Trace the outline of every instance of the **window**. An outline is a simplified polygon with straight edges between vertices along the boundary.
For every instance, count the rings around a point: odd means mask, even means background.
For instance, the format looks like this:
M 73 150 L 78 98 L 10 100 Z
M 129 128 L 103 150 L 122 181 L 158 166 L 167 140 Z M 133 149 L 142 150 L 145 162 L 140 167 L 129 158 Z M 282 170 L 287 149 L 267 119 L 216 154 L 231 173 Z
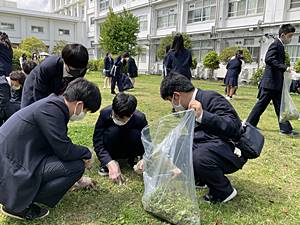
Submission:
M 266 0 L 229 0 L 228 11 L 228 17 L 242 16 L 249 15 L 253 15 L 261 13 L 263 13 L 264 9 L 264 1 Z
M 59 34 L 60 36 L 65 35 L 70 35 L 70 30 L 64 29 L 59 29 Z
M 100 4 L 99 7 L 100 11 L 103 11 L 108 10 L 109 6 L 109 0 L 100 0 Z
M 292 44 L 292 45 L 290 44 L 286 46 L 286 50 L 288 53 L 290 57 L 291 63 L 295 63 L 299 58 L 300 60 L 300 45 L 299 43 L 297 44 Z
M 83 5 L 81 8 L 81 16 L 84 17 L 85 13 L 85 9 Z
M 146 63 L 147 57 L 146 53 L 142 53 L 141 55 L 140 53 L 139 60 L 140 58 L 139 63 Z
M 300 0 L 291 0 L 290 4 L 290 8 L 296 8 L 300 7 Z
M 31 26 L 31 32 L 36 33 L 43 33 L 44 32 L 44 28 L 39 26 Z
M 147 31 L 148 27 L 147 15 L 143 15 L 145 16 L 140 16 L 139 19 L 139 31 Z
M 90 17 L 90 25 L 94 25 L 95 21 L 94 22 L 94 17 Z
M 114 6 L 117 6 L 122 5 L 126 3 L 126 0 L 115 0 L 114 2 Z
M 91 47 L 95 47 L 95 41 L 91 41 L 91 43 L 90 41 Z
M 172 27 L 176 26 L 177 18 L 177 11 L 176 13 L 177 8 L 176 7 L 172 7 L 170 8 L 166 8 L 158 11 L 157 14 L 157 28 L 161 28 Z
M 67 15 L 70 16 L 71 16 L 71 9 L 68 9 L 67 11 Z
M 12 23 L 1 22 L 1 27 L 0 25 L 1 29 L 6 30 L 14 30 L 15 28 L 14 24 Z
M 216 0 L 198 0 L 193 2 L 188 5 L 188 23 L 192 23 L 202 21 L 211 20 L 215 19 L 216 7 Z
M 74 7 L 74 12 L 73 14 L 76 18 L 78 15 L 78 13 L 76 12 L 78 12 L 76 7 L 75 9 Z
M 192 49 L 192 53 L 195 58 L 197 58 L 197 62 L 201 63 L 203 60 L 205 56 L 209 51 L 213 50 L 213 42 L 210 40 L 203 40 L 199 41 L 194 41 L 192 44 L 193 48 Z

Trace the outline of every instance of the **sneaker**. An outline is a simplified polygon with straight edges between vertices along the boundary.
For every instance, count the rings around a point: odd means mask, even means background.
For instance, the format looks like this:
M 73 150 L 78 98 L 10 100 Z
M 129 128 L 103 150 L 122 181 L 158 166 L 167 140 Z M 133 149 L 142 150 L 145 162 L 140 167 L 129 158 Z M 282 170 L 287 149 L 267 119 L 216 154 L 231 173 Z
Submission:
M 207 185 L 203 183 L 202 184 L 199 180 L 198 183 L 196 180 L 195 185 L 196 189 L 203 189 L 207 188 Z
M 299 132 L 298 132 L 294 130 L 293 130 L 290 132 L 282 131 L 281 129 L 280 134 L 282 135 L 292 137 L 298 137 L 299 136 Z
M 110 93 L 113 95 L 116 95 L 116 92 L 114 91 Z
M 232 100 L 232 97 L 228 96 L 224 97 L 228 100 Z
M 98 171 L 98 174 L 101 176 L 108 176 L 109 175 L 109 171 L 107 167 L 105 166 L 101 167 L 100 167 Z
M 233 190 L 231 194 L 223 200 L 214 198 L 212 195 L 208 194 L 207 193 L 204 197 L 203 195 L 203 200 L 209 203 L 215 204 L 216 203 L 225 203 L 231 200 L 235 197 L 236 197 L 237 193 L 236 189 L 234 187 Z
M 17 219 L 24 220 L 28 220 L 41 219 L 49 215 L 49 210 L 45 208 L 41 208 L 41 207 L 35 204 L 31 204 L 29 207 L 24 210 L 20 212 L 15 212 L 6 208 L 3 206 L 1 206 L 1 211 L 4 215 Z

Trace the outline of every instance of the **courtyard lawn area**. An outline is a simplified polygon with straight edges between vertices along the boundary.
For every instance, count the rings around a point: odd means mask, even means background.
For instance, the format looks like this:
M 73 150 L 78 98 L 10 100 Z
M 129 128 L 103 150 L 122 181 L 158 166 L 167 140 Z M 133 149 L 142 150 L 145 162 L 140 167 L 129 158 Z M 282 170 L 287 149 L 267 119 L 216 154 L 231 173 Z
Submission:
M 231 203 L 211 205 L 200 200 L 207 190 L 197 191 L 202 225 L 232 225 L 236 224 L 243 225 L 300 225 L 300 138 L 290 138 L 279 135 L 278 125 L 273 107 L 270 105 L 262 116 L 258 126 L 265 136 L 265 146 L 261 156 L 257 159 L 248 161 L 244 168 L 229 177 L 238 192 L 238 196 Z M 119 186 L 112 183 L 106 178 L 101 177 L 96 173 L 99 164 L 96 159 L 92 171 L 86 171 L 85 175 L 90 176 L 97 181 L 97 191 L 90 191 L 84 190 L 68 192 L 55 209 L 50 210 L 50 214 L 46 219 L 32 222 L 22 222 L 0 215 L 0 224 L 7 224 L 11 225 L 28 224 L 35 225 L 39 224 L 52 225 L 105 225 L 109 224 L 120 225 L 152 225 L 169 224 L 152 216 L 143 210 L 141 203 L 141 199 L 143 192 L 143 181 L 141 176 L 137 175 L 128 167 L 122 170 L 128 180 L 127 185 Z M 142 75 L 137 78 L 135 89 L 128 92 L 138 97 L 138 109 L 145 113 L 150 124 L 171 111 L 171 104 L 162 100 L 159 93 L 161 77 L 157 76 Z M 99 113 L 88 114 L 85 120 L 70 124 L 69 133 L 74 143 L 92 147 L 92 137 L 95 124 Z M 241 119 L 246 119 L 256 100 L 257 87 L 240 87 L 237 92 L 237 96 L 231 102 L 239 114 Z M 108 89 L 102 90 L 103 76 L 98 73 L 88 73 L 87 78 L 100 86 L 102 95 L 102 108 L 110 104 L 113 97 Z M 222 94 L 225 92 L 221 82 L 194 80 L 194 85 L 199 88 L 215 90 Z M 293 98 L 300 111 L 300 95 L 293 95 Z M 292 121 L 293 127 L 300 132 L 300 121 Z

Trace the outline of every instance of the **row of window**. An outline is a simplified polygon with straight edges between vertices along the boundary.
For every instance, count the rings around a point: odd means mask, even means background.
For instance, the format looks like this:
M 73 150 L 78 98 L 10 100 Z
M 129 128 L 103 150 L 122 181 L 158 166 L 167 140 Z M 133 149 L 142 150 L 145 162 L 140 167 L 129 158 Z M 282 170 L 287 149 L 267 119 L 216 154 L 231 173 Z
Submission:
M 15 30 L 15 24 L 11 23 L 3 22 L 1 22 L 0 27 L 1 30 Z M 40 26 L 36 26 L 32 25 L 31 28 L 31 32 L 34 33 L 44 33 L 44 27 Z M 59 35 L 70 35 L 70 30 L 66 29 L 58 29 Z

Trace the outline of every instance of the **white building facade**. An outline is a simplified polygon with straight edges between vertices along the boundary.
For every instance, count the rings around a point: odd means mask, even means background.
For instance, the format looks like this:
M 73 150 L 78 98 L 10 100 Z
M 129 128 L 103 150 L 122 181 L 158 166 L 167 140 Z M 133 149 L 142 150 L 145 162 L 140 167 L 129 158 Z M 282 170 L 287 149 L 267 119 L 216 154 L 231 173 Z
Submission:
M 68 16 L 36 11 L 30 10 L 26 10 L 17 8 L 15 4 L 8 4 L 7 2 L 1 1 L 2 4 L 0 8 L 0 31 L 5 32 L 8 34 L 13 45 L 17 46 L 21 41 L 27 37 L 34 36 L 42 40 L 48 47 L 50 52 L 53 47 L 57 41 L 64 40 L 70 43 L 86 43 L 85 27 L 85 23 L 81 19 Z

